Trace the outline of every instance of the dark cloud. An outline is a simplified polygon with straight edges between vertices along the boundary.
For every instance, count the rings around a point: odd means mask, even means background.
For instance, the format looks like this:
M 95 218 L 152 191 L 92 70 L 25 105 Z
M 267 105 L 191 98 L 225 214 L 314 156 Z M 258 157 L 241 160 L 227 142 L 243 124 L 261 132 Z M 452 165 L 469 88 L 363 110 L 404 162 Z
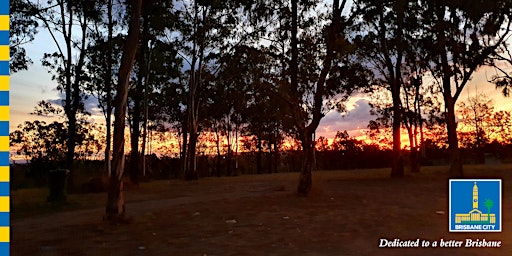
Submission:
M 367 99 L 358 99 L 352 106 L 348 106 L 349 110 L 348 113 L 343 114 L 335 111 L 328 113 L 322 120 L 317 130 L 317 137 L 323 136 L 329 138 L 333 138 L 337 131 L 342 131 L 347 130 L 351 136 L 359 136 L 359 129 L 365 129 L 367 126 L 369 121 L 374 118 L 370 114 L 371 108 Z
M 103 115 L 100 108 L 98 106 L 98 100 L 94 97 L 89 96 L 88 98 L 83 100 L 84 106 L 86 111 L 90 113 L 94 116 L 95 115 Z M 53 104 L 60 106 L 63 106 L 65 97 L 65 95 L 61 93 L 60 95 L 60 99 L 47 99 L 46 101 Z

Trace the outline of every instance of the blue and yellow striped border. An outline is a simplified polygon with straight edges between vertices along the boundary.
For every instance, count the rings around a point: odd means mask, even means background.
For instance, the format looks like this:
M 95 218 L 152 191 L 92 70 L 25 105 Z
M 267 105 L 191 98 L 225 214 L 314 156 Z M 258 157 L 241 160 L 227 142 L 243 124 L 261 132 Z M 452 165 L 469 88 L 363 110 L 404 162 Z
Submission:
M 10 184 L 9 155 L 9 73 L 10 75 L 9 66 L 10 55 L 9 46 L 9 0 L 1 0 L 0 3 L 0 255 L 10 255 Z

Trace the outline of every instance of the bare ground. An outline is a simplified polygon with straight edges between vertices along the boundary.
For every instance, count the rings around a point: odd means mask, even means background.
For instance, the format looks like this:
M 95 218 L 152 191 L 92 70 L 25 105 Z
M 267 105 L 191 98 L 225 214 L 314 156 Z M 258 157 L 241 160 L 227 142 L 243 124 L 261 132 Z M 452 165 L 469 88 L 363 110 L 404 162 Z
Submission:
M 131 220 L 129 224 L 112 225 L 102 221 L 105 194 L 92 195 L 90 206 L 77 209 L 18 217 L 12 220 L 11 255 L 18 255 L 452 255 L 512 255 L 511 219 L 508 214 L 512 209 L 512 182 L 512 166 L 466 168 L 467 177 L 478 178 L 503 178 L 503 231 L 499 233 L 448 233 L 448 177 L 445 168 L 424 169 L 421 174 L 409 174 L 403 178 L 394 179 L 388 178 L 389 170 L 364 170 L 325 172 L 315 172 L 314 189 L 309 197 L 298 197 L 294 193 L 298 177 L 297 173 L 221 178 L 207 178 L 196 182 L 172 181 L 155 181 L 126 192 L 127 203 L 126 208 Z M 379 248 L 379 238 L 410 240 L 455 240 L 462 241 L 468 238 L 502 241 L 502 248 Z M 70 201 L 83 200 L 78 196 L 70 195 Z M 18 197 L 13 193 L 13 206 Z

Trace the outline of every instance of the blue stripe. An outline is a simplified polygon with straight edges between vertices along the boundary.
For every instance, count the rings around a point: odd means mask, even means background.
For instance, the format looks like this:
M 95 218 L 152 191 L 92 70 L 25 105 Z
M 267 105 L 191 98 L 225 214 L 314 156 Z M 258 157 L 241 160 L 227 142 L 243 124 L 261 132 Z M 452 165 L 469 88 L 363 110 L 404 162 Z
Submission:
M 0 196 L 9 196 L 10 192 L 10 189 L 9 182 L 0 182 Z
M 9 75 L 9 61 L 0 61 L 0 75 Z
M 9 91 L 0 91 L 0 106 L 8 106 L 9 104 Z
M 10 255 L 10 246 L 8 242 L 0 242 L 0 255 L 6 255 L 6 256 Z
M 0 3 L 0 15 L 9 15 L 9 2 L 11 1 L 7 0 L 1 0 Z
M 9 166 L 9 152 L 0 152 L 0 166 Z
M 9 121 L 0 121 L 0 136 L 9 136 Z
M 10 213 L 8 212 L 0 212 L 0 226 L 9 226 L 10 224 Z
M 10 34 L 9 31 L 1 31 L 0 29 L 0 45 L 9 45 L 10 41 L 9 43 L 9 38 Z

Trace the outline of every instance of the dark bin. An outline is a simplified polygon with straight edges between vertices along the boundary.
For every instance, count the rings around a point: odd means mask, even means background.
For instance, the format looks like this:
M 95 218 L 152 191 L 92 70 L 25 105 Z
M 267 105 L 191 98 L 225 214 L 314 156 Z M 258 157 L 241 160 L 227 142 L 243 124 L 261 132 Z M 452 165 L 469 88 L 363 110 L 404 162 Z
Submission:
M 55 170 L 50 170 L 49 175 L 49 181 L 48 183 L 49 187 L 49 191 L 50 193 L 47 199 L 48 202 L 62 202 L 66 201 L 66 187 L 67 179 L 69 172 L 69 170 L 65 169 L 57 169 Z

